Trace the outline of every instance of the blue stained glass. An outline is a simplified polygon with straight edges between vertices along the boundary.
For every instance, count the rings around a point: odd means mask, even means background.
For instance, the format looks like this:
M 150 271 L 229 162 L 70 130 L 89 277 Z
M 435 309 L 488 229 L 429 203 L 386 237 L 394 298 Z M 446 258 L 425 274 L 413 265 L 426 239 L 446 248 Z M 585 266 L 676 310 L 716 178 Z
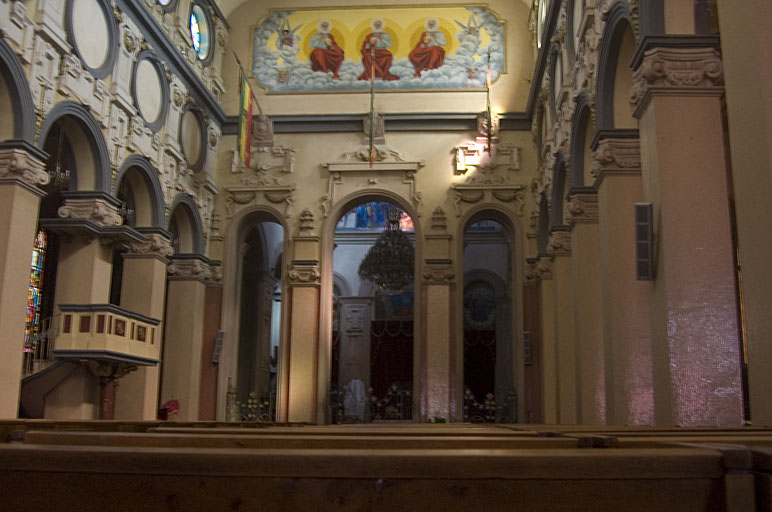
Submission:
M 200 54 L 201 48 L 201 34 L 199 22 L 198 17 L 194 11 L 190 17 L 190 28 L 191 38 L 196 52 Z

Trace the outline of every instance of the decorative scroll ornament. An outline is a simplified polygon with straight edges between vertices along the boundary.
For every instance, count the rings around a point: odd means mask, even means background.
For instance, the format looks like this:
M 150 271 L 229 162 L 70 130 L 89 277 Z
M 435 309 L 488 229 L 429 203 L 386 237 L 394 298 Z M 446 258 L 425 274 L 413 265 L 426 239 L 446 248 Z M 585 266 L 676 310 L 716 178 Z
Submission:
M 148 234 L 144 242 L 134 243 L 131 244 L 131 253 L 139 255 L 155 255 L 164 258 L 169 258 L 175 253 L 171 242 L 164 236 L 157 234 Z
M 205 262 L 199 259 L 176 259 L 175 257 L 167 268 L 167 274 L 172 277 L 183 279 L 195 279 L 208 280 L 213 275 L 209 265 Z
M 295 264 L 288 265 L 288 271 L 287 275 L 291 283 L 295 285 L 318 285 L 320 282 L 321 273 L 318 265 L 314 264 L 307 265 Z
M 644 108 L 651 94 L 671 94 L 679 96 L 690 95 L 702 96 L 712 94 L 721 94 L 723 90 L 723 66 L 719 52 L 712 48 L 665 48 L 657 47 L 645 52 L 642 64 L 634 73 L 633 86 L 630 92 L 630 102 L 634 109 L 636 117 L 640 117 L 641 109 Z
M 570 220 L 571 224 L 580 223 L 594 223 L 598 222 L 598 198 L 596 193 L 580 193 L 572 195 L 566 205 L 570 216 Z
M 569 231 L 553 231 L 550 235 L 550 239 L 547 245 L 547 253 L 554 256 L 571 256 L 571 236 Z
M 455 271 L 452 265 L 425 265 L 424 267 L 423 274 L 424 282 L 428 284 L 448 284 L 454 281 L 455 277 Z
M 476 203 L 486 199 L 491 200 L 495 199 L 504 203 L 515 203 L 515 214 L 522 216 L 525 204 L 525 185 L 512 183 L 508 177 L 496 174 L 491 167 L 479 170 L 468 178 L 464 184 L 455 184 L 451 185 L 454 208 L 458 217 L 462 212 L 461 203 Z
M 25 150 L 17 148 L 2 148 L 0 151 L 0 180 L 5 178 L 18 179 L 32 186 L 46 186 L 50 181 L 50 176 L 44 169 L 44 164 L 40 161 L 28 154 Z
M 590 173 L 594 177 L 601 181 L 606 174 L 639 174 L 641 171 L 641 166 L 640 143 L 638 138 L 633 139 L 604 139 L 600 140 L 596 149 L 593 154 L 593 159 Z
M 58 209 L 58 216 L 61 218 L 68 218 L 82 220 L 87 220 L 102 226 L 119 226 L 123 224 L 123 218 L 120 214 L 118 208 L 111 205 L 102 199 L 73 199 L 67 198 L 64 205 Z

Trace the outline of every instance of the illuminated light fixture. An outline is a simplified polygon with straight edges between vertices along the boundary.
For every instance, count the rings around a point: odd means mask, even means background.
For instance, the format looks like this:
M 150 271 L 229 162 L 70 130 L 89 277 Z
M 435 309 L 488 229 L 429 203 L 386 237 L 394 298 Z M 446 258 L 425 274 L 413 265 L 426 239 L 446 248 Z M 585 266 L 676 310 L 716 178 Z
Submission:
M 375 243 L 370 249 L 359 266 L 358 274 L 361 279 L 368 281 L 387 291 L 399 291 L 408 286 L 413 280 L 414 266 L 414 254 L 413 247 L 406 233 L 400 229 L 401 209 L 392 206 L 389 210 L 387 223 Z

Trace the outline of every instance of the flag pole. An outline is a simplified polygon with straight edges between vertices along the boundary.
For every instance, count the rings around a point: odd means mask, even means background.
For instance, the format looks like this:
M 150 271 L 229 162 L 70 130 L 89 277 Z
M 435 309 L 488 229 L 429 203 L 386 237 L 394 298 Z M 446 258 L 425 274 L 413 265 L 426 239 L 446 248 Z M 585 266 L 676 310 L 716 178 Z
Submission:
M 374 109 L 374 90 L 375 68 L 375 45 L 371 40 L 370 55 L 371 59 L 370 80 L 370 118 L 369 141 L 369 148 L 370 166 L 372 169 L 375 160 L 374 141 L 375 112 Z
M 239 67 L 239 70 L 249 84 L 252 89 L 256 90 L 254 86 L 251 82 L 249 75 L 245 72 L 241 62 L 238 56 L 234 50 L 233 55 Z M 250 93 L 254 102 L 257 107 L 259 115 L 263 115 L 262 110 L 254 94 L 250 90 Z
M 491 96 L 490 94 L 491 86 L 491 66 L 490 62 L 491 58 L 491 50 L 489 44 L 487 52 L 487 63 L 486 86 L 486 97 L 487 104 L 486 108 L 487 118 L 487 151 L 490 156 L 491 150 L 492 128 Z

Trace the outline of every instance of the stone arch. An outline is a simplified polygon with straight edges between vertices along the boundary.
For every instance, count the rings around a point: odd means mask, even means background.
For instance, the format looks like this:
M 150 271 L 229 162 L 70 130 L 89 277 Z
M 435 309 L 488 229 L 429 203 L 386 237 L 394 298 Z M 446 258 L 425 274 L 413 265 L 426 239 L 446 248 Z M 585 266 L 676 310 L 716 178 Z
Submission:
M 153 227 L 158 228 L 163 227 L 165 213 L 164 206 L 163 191 L 155 169 L 146 157 L 138 155 L 131 155 L 125 159 L 118 172 L 112 194 L 117 197 L 121 186 L 125 181 L 132 189 L 137 210 L 135 213 L 139 227 Z
M 508 207 L 498 204 L 481 204 L 469 210 L 459 221 L 456 234 L 459 259 L 458 266 L 462 271 L 464 279 L 455 300 L 456 316 L 456 324 L 453 332 L 460 336 L 455 353 L 457 373 L 456 382 L 459 405 L 463 407 L 463 317 L 462 313 L 463 309 L 464 290 L 468 282 L 463 271 L 464 266 L 463 255 L 465 233 L 470 225 L 481 220 L 493 220 L 502 225 L 509 248 L 509 256 L 510 282 L 496 289 L 497 294 L 506 288 L 510 290 L 511 305 L 508 309 L 509 329 L 511 340 L 510 368 L 513 376 L 512 383 L 518 394 L 517 413 L 518 417 L 524 417 L 524 393 L 522 393 L 525 383 L 521 360 L 519 356 L 522 352 L 522 328 L 523 323 L 522 310 L 522 280 L 520 260 L 524 257 L 524 247 L 521 242 L 522 227 L 519 220 Z
M 231 220 L 225 232 L 222 266 L 223 270 L 223 285 L 221 327 L 225 335 L 218 377 L 218 396 L 226 396 L 229 386 L 235 383 L 238 373 L 238 341 L 240 337 L 240 311 L 242 272 L 244 242 L 251 226 L 260 222 L 275 222 L 283 228 L 283 255 L 289 254 L 290 240 L 288 223 L 283 213 L 269 205 L 254 205 L 238 212 Z M 288 380 L 288 344 L 284 342 L 287 331 L 288 319 L 287 312 L 290 308 L 283 308 L 281 323 L 281 338 L 277 380 L 278 384 L 277 399 L 277 421 L 286 421 Z M 225 419 L 225 401 L 217 400 L 217 419 Z M 282 296 L 287 296 L 286 273 L 286 264 L 282 270 Z
M 180 252 L 186 254 L 190 253 L 200 255 L 204 254 L 203 230 L 201 218 L 197 207 L 193 198 L 188 193 L 180 193 L 175 198 L 170 208 L 169 222 L 167 229 L 171 230 L 172 219 L 176 220 L 178 231 Z
M 404 210 L 414 221 L 415 230 L 414 263 L 414 273 L 413 280 L 414 286 L 420 282 L 421 260 L 421 228 L 418 214 L 415 208 L 408 200 L 392 191 L 384 189 L 369 189 L 351 193 L 337 201 L 331 209 L 323 223 L 321 241 L 321 261 L 319 337 L 317 383 L 317 404 L 323 406 L 317 408 L 317 421 L 321 423 L 325 422 L 325 412 L 328 403 L 327 390 L 330 386 L 332 345 L 332 296 L 334 280 L 332 255 L 334 247 L 333 237 L 337 223 L 341 216 L 356 205 L 370 201 L 387 201 Z M 421 361 L 423 350 L 423 342 L 421 321 L 422 317 L 418 307 L 414 307 L 413 370 L 413 386 L 414 390 L 413 411 L 413 420 L 420 419 L 425 412 L 418 409 L 424 390 L 419 390 Z
M 570 182 L 571 188 L 576 188 L 586 186 L 585 178 L 589 170 L 588 160 L 591 156 L 590 147 L 591 139 L 594 134 L 591 125 L 592 118 L 587 94 L 583 92 L 576 99 L 572 126 L 570 150 L 570 159 L 569 163 L 571 171 L 571 177 Z
M 72 147 L 76 166 L 76 175 L 75 184 L 78 191 L 94 191 L 109 192 L 111 183 L 110 156 L 103 134 L 96 120 L 84 106 L 73 101 L 65 100 L 54 106 L 43 121 L 37 143 L 39 149 L 43 149 L 48 135 L 55 123 L 60 123 L 63 129 L 67 130 L 67 137 Z
M 598 130 L 606 130 L 618 128 L 635 128 L 630 121 L 628 126 L 619 126 L 620 112 L 616 112 L 622 104 L 626 105 L 628 101 L 627 93 L 631 87 L 622 82 L 621 77 L 632 86 L 632 70 L 620 70 L 620 64 L 627 63 L 628 67 L 632 61 L 635 50 L 635 45 L 632 27 L 632 16 L 626 3 L 619 1 L 609 10 L 600 45 L 596 89 L 596 113 Z M 633 120 L 631 113 L 628 117 Z
M 34 145 L 35 117 L 34 103 L 24 70 L 16 55 L 9 45 L 0 37 L 0 105 L 3 109 L 5 121 L 0 121 L 0 140 L 15 139 L 23 140 Z
M 561 152 L 556 154 L 556 159 L 553 172 L 551 206 L 551 218 L 550 229 L 561 228 L 564 226 L 563 215 L 563 207 L 567 194 L 567 175 L 566 162 Z

